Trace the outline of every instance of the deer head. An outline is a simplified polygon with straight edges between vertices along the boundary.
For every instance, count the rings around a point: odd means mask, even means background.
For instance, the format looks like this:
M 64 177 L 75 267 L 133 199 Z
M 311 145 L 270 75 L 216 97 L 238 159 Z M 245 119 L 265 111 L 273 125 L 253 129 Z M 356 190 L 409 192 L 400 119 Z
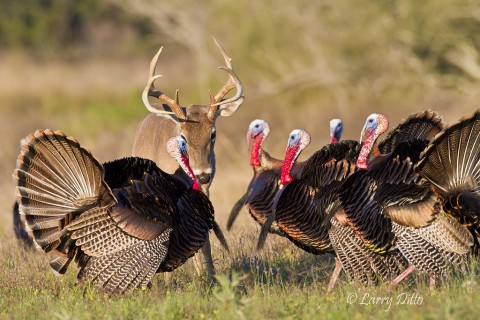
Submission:
M 181 135 L 186 139 L 190 158 L 190 164 L 204 191 L 208 191 L 215 172 L 215 162 L 214 147 L 216 136 L 215 122 L 218 116 L 228 116 L 232 114 L 239 108 L 243 101 L 243 88 L 240 80 L 234 71 L 229 57 L 222 46 L 213 38 L 225 61 L 226 66 L 218 68 L 225 70 L 229 75 L 228 79 L 224 86 L 214 96 L 210 91 L 210 104 L 195 104 L 182 107 L 179 101 L 179 90 L 177 90 L 173 99 L 169 97 L 155 86 L 155 81 L 162 75 L 155 75 L 155 70 L 158 59 L 162 51 L 162 47 L 151 61 L 148 81 L 142 95 L 143 102 L 148 110 L 157 117 L 149 116 L 142 122 L 138 128 L 133 150 L 134 155 L 148 158 L 156 162 L 160 168 L 165 169 L 164 163 L 169 162 L 165 153 L 161 151 L 165 146 L 166 141 L 172 136 Z M 148 97 L 155 97 L 161 101 L 161 105 L 152 105 Z M 232 89 L 236 89 L 236 94 L 232 97 L 225 100 L 225 97 Z

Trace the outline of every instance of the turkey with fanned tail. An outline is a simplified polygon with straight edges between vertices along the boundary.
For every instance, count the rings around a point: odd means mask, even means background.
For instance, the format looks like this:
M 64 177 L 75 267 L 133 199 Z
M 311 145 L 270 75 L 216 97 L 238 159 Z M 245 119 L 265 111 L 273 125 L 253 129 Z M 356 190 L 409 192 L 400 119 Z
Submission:
M 81 146 L 74 138 L 68 137 L 59 131 L 40 130 L 28 137 L 18 158 L 14 178 L 17 185 L 16 192 L 21 216 L 36 245 L 46 252 L 53 251 L 59 256 L 49 264 L 55 271 L 61 274 L 65 272 L 71 261 L 75 261 L 80 268 L 77 280 L 88 280 L 110 292 L 122 293 L 148 284 L 155 273 L 174 270 L 199 250 L 208 238 L 209 229 L 213 229 L 226 248 L 226 242 L 214 218 L 214 211 L 211 202 L 199 189 L 199 185 L 189 165 L 185 139 L 179 136 L 170 139 L 167 145 L 168 153 L 177 160 L 180 166 L 174 175 L 163 173 L 152 161 L 132 157 L 118 160 L 106 164 L 108 175 L 104 176 L 104 169 L 88 150 Z
M 432 280 L 445 277 L 451 265 L 456 268 L 464 268 L 466 256 L 472 243 L 471 237 L 467 230 L 440 210 L 438 200 L 432 192 L 428 183 L 414 172 L 414 166 L 419 160 L 420 154 L 428 144 L 427 140 L 445 128 L 441 117 L 430 111 L 411 116 L 415 118 L 421 115 L 429 117 L 436 125 L 420 130 L 418 135 L 409 133 L 402 139 L 397 138 L 390 146 L 382 151 L 382 143 L 377 146 L 376 139 L 388 128 L 388 120 L 383 114 L 373 114 L 367 118 L 362 134 L 362 147 L 357 162 L 357 172 L 350 176 L 343 185 L 340 195 L 347 221 L 362 239 L 367 247 L 374 252 L 383 255 L 398 249 L 411 265 L 392 284 L 396 284 L 415 269 L 429 274 Z M 388 136 L 395 137 L 395 133 Z

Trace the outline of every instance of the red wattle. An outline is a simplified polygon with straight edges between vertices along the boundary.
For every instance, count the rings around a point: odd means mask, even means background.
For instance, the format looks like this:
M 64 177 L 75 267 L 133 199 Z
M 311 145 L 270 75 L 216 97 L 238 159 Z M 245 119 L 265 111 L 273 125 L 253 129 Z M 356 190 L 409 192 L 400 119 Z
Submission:
M 251 153 L 250 164 L 252 166 L 261 166 L 261 163 L 259 159 L 259 155 L 261 146 L 263 139 L 263 133 L 261 133 L 254 137 L 254 142 Z
M 339 141 L 335 138 L 337 137 L 332 136 L 331 139 L 330 144 L 334 144 L 338 142 Z
M 293 178 L 289 175 L 282 175 L 281 179 L 281 183 L 282 185 L 286 185 L 293 181 Z
M 189 164 L 189 162 L 188 158 L 183 157 L 185 158 L 182 159 L 183 169 L 185 171 L 192 181 L 193 182 L 191 188 L 198 191 L 199 189 L 200 191 L 200 186 L 197 179 L 192 170 Z
M 361 150 L 357 159 L 356 166 L 359 169 L 367 169 L 368 167 L 368 158 L 369 156 L 376 138 L 375 132 L 371 132 L 368 136 L 363 143 Z
M 366 169 L 368 168 L 368 164 L 364 161 L 357 161 L 356 166 L 357 169 Z
M 297 145 L 295 146 L 287 149 L 284 161 L 282 166 L 281 177 L 281 182 L 284 186 L 285 185 L 291 182 L 294 179 L 290 176 L 290 172 L 293 166 L 293 164 L 296 159 L 297 151 L 299 150 L 299 146 Z
M 200 186 L 196 179 L 195 179 L 192 186 L 192 189 L 197 191 L 200 190 Z

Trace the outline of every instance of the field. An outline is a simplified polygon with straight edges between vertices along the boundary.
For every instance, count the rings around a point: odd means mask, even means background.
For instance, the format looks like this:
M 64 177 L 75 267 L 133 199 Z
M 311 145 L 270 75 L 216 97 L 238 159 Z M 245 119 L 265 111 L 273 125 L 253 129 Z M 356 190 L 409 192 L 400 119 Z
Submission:
M 332 256 L 318 257 L 304 253 L 284 239 L 270 235 L 264 252 L 256 252 L 255 245 L 259 229 L 246 212 L 242 212 L 232 231 L 225 232 L 232 252 L 226 254 L 213 239 L 213 253 L 217 274 L 217 284 L 208 283 L 205 276 L 196 276 L 191 260 L 177 271 L 173 287 L 165 287 L 162 274 L 156 277 L 151 289 L 123 296 L 109 296 L 84 283 L 75 285 L 76 268 L 72 266 L 66 276 L 56 277 L 48 268 L 49 257 L 43 253 L 26 250 L 13 239 L 11 210 L 14 200 L 14 187 L 11 176 L 19 150 L 19 140 L 39 128 L 61 129 L 87 146 L 101 162 L 129 155 L 138 123 L 147 113 L 139 98 L 147 77 L 149 61 L 160 45 L 165 45 L 157 70 L 163 77 L 156 84 L 171 96 L 178 87 L 182 105 L 208 102 L 208 89 L 217 90 L 225 80 L 225 74 L 215 68 L 224 63 L 210 37 L 214 34 L 224 45 L 245 88 L 246 101 L 232 117 L 217 119 L 217 173 L 211 189 L 211 197 L 219 224 L 224 227 L 231 207 L 246 189 L 251 173 L 245 135 L 250 120 L 261 118 L 269 121 L 272 132 L 264 147 L 275 157 L 282 157 L 288 133 L 295 128 L 304 128 L 312 134 L 312 143 L 300 158 L 306 158 L 328 141 L 328 121 L 335 117 L 343 118 L 345 139 L 357 139 L 366 117 L 373 112 L 385 113 L 393 126 L 413 112 L 432 108 L 442 114 L 447 122 L 452 122 L 480 107 L 480 13 L 480 6 L 472 1 L 384 1 L 298 1 L 294 4 L 287 1 L 211 1 L 205 6 L 190 0 L 159 2 L 153 8 L 148 1 L 109 0 L 87 17 L 79 42 L 65 44 L 40 26 L 25 33 L 6 14 L 22 9 L 9 7 L 0 18 L 0 134 L 2 138 L 0 158 L 0 256 L 0 319 L 251 319 L 274 318 L 299 319 L 355 319 L 380 318 L 474 319 L 480 312 L 478 301 L 480 264 L 473 261 L 468 275 L 454 277 L 431 292 L 422 277 L 411 279 L 392 291 L 385 285 L 367 288 L 345 282 L 343 275 L 338 286 L 327 295 L 326 288 L 333 266 Z M 8 23 L 19 32 L 5 35 Z M 63 10 L 56 0 L 50 10 Z M 42 17 L 45 24 L 61 23 Z

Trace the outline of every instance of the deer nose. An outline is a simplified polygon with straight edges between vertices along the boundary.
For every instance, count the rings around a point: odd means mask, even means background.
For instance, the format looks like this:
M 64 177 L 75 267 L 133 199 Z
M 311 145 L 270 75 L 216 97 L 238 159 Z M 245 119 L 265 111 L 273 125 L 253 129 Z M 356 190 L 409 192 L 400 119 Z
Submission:
M 211 174 L 207 173 L 203 173 L 199 175 L 197 175 L 197 178 L 200 184 L 208 184 L 210 182 L 211 178 Z

